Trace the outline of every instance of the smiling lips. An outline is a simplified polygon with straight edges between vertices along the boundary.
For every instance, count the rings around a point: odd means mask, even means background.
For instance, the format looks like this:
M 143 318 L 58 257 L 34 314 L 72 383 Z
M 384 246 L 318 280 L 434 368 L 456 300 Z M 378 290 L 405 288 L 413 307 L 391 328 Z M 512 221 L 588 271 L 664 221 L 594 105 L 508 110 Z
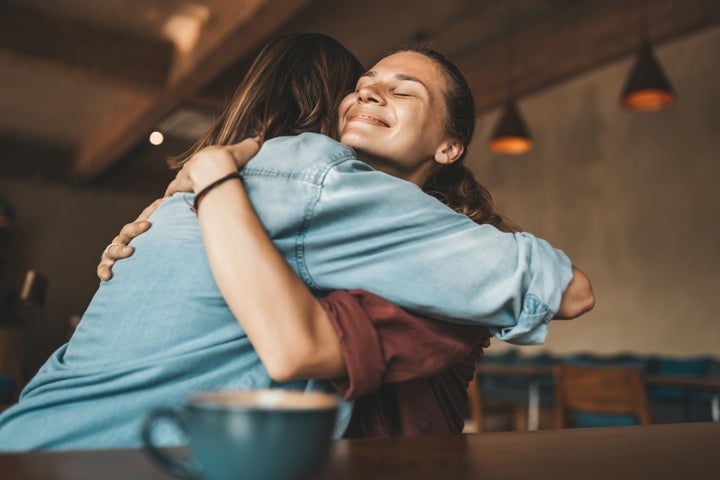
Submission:
M 355 121 L 359 121 L 361 122 L 380 126 L 389 127 L 388 123 L 373 116 L 366 113 L 357 113 L 359 114 L 354 114 L 349 117 L 348 123 Z

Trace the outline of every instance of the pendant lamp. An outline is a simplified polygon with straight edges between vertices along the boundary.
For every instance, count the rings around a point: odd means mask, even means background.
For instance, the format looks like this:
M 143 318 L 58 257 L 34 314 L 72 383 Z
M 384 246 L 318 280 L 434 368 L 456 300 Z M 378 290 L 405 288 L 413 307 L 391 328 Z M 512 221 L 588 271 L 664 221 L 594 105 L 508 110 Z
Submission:
M 510 23 L 511 17 L 511 3 L 509 0 L 505 3 L 506 9 L 505 13 L 506 19 L 506 64 L 508 97 L 503 114 L 490 138 L 489 147 L 492 152 L 508 155 L 518 155 L 526 153 L 532 149 L 533 141 L 526 124 L 516 104 L 514 92 L 514 87 L 512 73 L 513 57 Z
M 675 93 L 669 81 L 657 59 L 649 43 L 644 41 L 630 74 L 622 91 L 621 103 L 627 110 L 642 112 L 653 112 L 661 110 L 672 104 L 676 97 Z
M 520 112 L 517 108 L 515 100 L 511 97 L 505 106 L 505 110 L 490 139 L 490 147 L 491 151 L 502 154 L 515 155 L 523 154 L 528 152 L 532 149 L 533 141 L 530 135 L 526 124 Z
M 649 13 L 650 1 L 643 0 L 639 4 L 641 8 L 640 16 L 642 23 L 641 27 L 642 37 L 642 42 L 635 62 L 621 94 L 621 105 L 630 111 L 643 112 L 653 112 L 661 110 L 669 106 L 675 101 L 676 95 L 668 79 L 654 53 L 649 40 Z

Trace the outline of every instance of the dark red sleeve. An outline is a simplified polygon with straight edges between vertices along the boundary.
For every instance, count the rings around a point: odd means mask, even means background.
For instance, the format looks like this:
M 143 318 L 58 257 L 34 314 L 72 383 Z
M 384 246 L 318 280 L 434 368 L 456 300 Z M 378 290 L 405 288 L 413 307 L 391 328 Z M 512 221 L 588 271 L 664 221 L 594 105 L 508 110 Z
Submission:
M 432 377 L 382 385 L 378 391 L 355 400 L 353 416 L 348 429 L 345 433 L 346 437 L 381 438 L 400 436 L 449 435 L 461 433 L 465 422 L 463 414 L 468 396 L 468 385 L 474 374 L 477 351 L 467 357 L 460 363 Z
M 333 380 L 332 384 L 347 399 L 359 397 L 377 391 L 383 383 L 395 383 L 434 376 L 461 362 L 469 356 L 487 333 L 484 327 L 453 324 L 429 319 L 411 314 L 382 298 L 366 290 L 334 291 L 321 301 L 338 335 L 348 374 L 346 378 Z

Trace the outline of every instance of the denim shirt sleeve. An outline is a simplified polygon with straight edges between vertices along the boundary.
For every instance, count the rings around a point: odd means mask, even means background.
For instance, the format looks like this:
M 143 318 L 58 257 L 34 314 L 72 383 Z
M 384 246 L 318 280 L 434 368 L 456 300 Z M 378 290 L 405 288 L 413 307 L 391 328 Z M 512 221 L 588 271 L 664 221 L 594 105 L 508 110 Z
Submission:
M 571 264 L 566 255 L 543 240 L 526 233 L 504 233 L 489 225 L 478 225 L 465 216 L 456 213 L 413 184 L 379 172 L 355 159 L 336 164 L 328 170 L 307 211 L 305 228 L 296 245 L 299 255 L 298 272 L 313 289 L 320 290 L 359 288 L 369 290 L 411 311 L 450 322 L 488 325 L 497 338 L 514 344 L 540 344 L 546 339 L 548 323 L 558 310 L 562 295 L 572 277 Z

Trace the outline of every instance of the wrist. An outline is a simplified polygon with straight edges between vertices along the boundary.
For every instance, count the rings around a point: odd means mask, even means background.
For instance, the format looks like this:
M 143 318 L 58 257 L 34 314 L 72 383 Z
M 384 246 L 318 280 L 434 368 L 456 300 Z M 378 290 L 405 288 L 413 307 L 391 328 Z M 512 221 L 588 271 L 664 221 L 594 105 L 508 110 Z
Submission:
M 193 186 L 193 191 L 196 195 L 213 182 L 232 173 L 237 172 L 237 168 L 235 164 L 231 159 L 229 160 L 223 156 L 210 156 L 206 158 L 203 158 L 204 162 L 198 162 L 191 165 L 188 174 Z
M 236 170 L 219 178 L 211 182 L 206 186 L 195 194 L 195 197 L 192 210 L 197 213 L 201 200 L 209 193 L 214 189 L 225 183 L 229 181 L 236 180 L 242 181 L 242 175 Z

